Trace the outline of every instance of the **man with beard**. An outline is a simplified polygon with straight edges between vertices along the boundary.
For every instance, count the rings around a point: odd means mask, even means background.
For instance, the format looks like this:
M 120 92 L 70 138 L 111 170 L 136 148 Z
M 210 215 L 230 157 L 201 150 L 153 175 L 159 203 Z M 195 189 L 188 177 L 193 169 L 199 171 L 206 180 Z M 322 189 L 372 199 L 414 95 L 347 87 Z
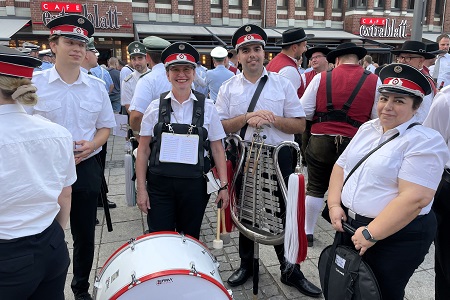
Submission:
M 125 107 L 128 114 L 130 113 L 129 108 L 138 80 L 141 76 L 150 70 L 147 66 L 146 53 L 145 46 L 142 42 L 134 41 L 128 45 L 128 52 L 131 60 L 134 67 L 134 71 L 125 78 L 122 83 L 121 96 L 121 105 Z

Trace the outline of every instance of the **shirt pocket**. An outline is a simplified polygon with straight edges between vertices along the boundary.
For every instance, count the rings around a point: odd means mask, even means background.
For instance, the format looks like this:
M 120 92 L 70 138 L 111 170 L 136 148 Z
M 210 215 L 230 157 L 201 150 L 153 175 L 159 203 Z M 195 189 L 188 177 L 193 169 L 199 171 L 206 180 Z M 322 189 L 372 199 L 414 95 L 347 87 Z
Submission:
M 384 184 L 397 186 L 398 179 L 398 175 L 403 161 L 403 153 L 399 151 L 394 151 L 389 153 L 381 153 L 374 156 L 372 162 L 365 167 L 370 168 L 372 176 L 374 176 L 374 180 L 373 184 Z
M 62 112 L 61 108 L 62 106 L 60 101 L 38 101 L 34 108 L 35 113 L 40 115 L 52 121 L 53 122 L 60 123 L 61 115 L 62 117 Z
M 81 126 L 88 130 L 94 128 L 97 120 L 102 108 L 101 102 L 92 100 L 93 99 L 88 99 L 90 100 L 84 100 L 80 101 L 80 109 L 79 113 L 80 113 Z
M 265 105 L 260 109 L 268 110 L 272 112 L 277 116 L 281 116 L 281 118 L 284 114 L 283 112 L 284 106 L 284 102 L 283 102 L 285 98 L 283 94 L 279 92 L 267 91 L 264 95 L 264 103 L 259 103 Z

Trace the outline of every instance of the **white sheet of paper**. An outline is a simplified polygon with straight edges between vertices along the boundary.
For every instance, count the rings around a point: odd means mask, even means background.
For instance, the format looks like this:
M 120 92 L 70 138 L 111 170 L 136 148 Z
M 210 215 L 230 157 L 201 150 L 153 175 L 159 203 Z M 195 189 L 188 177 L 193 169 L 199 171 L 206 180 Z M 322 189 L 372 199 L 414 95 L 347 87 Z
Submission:
M 116 125 L 117 126 L 113 127 L 113 135 L 116 136 L 127 137 L 128 125 L 127 127 L 128 122 L 128 118 L 127 115 L 116 114 L 114 115 L 115 117 Z
M 167 133 L 162 133 L 161 146 L 159 160 L 163 162 L 179 163 L 196 165 L 198 162 L 198 153 L 199 135 L 193 135 L 181 134 Z

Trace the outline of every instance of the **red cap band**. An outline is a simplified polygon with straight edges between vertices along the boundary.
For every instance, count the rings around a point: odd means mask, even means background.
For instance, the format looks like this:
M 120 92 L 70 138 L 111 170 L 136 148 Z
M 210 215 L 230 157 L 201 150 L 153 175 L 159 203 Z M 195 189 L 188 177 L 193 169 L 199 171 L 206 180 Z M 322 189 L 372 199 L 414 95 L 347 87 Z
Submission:
M 249 41 L 258 42 L 263 42 L 261 43 L 265 44 L 265 42 L 263 38 L 258 34 L 246 34 L 248 35 L 244 35 L 238 38 L 236 44 L 236 48 L 238 48 L 242 43 L 251 42 Z
M 32 67 L 31 67 L 4 62 L 0 62 L 0 74 L 8 75 L 12 76 L 28 78 L 31 79 L 32 77 L 33 72 L 34 68 Z
M 407 79 L 401 78 L 396 78 L 390 77 L 384 79 L 383 84 L 386 84 L 395 86 L 404 87 L 412 90 L 416 90 L 422 93 L 423 94 L 425 94 L 424 90 L 417 84 L 414 82 Z
M 173 62 L 183 62 L 196 64 L 195 58 L 192 55 L 184 53 L 175 53 L 170 55 L 166 58 L 166 59 L 164 63 L 167 65 L 167 64 L 171 64 Z
M 71 25 L 59 25 L 61 26 L 56 26 L 52 28 L 51 27 L 50 34 L 73 34 L 73 33 L 86 36 L 87 38 L 88 34 L 88 31 L 80 27 L 75 26 Z

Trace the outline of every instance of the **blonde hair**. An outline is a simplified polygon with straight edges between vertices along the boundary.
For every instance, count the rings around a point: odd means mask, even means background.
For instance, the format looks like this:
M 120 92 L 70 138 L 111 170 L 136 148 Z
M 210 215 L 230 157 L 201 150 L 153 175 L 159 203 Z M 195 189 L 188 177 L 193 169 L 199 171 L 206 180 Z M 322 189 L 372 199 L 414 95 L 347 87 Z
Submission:
M 16 92 L 18 88 L 26 86 L 31 86 L 31 80 L 27 78 L 19 78 L 7 76 L 0 76 L 0 92 L 4 98 L 8 99 L 12 99 L 17 101 L 22 104 L 31 106 L 37 104 L 38 97 L 36 93 L 36 89 L 29 89 L 13 99 L 12 95 Z

